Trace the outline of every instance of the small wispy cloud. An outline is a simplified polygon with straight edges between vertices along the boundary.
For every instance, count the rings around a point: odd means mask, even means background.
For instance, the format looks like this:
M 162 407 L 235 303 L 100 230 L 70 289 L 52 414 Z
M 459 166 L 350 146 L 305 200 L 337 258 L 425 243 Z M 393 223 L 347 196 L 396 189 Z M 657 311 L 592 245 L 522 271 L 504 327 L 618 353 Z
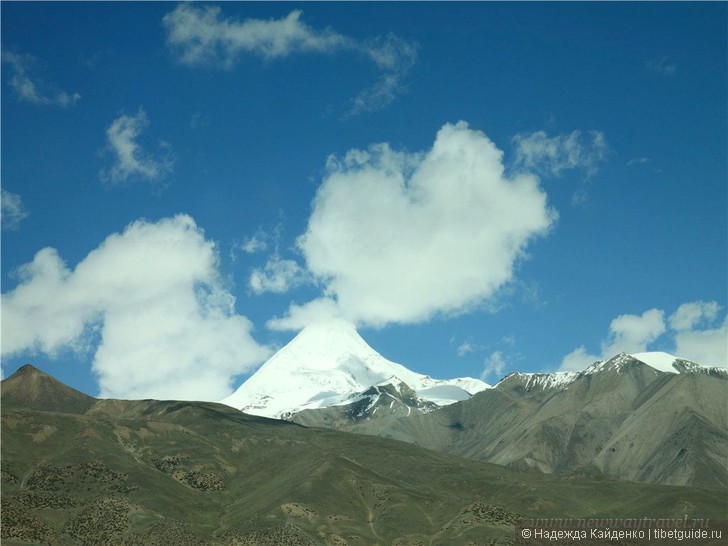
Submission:
M 238 258 L 240 252 L 250 255 L 270 250 L 272 254 L 277 255 L 279 254 L 278 246 L 283 236 L 285 219 L 283 212 L 279 210 L 279 217 L 278 222 L 259 226 L 252 235 L 245 236 L 241 239 L 235 239 L 232 244 L 229 254 L 231 261 L 235 262 Z
M 474 352 L 478 349 L 470 341 L 466 341 L 458 346 L 457 351 L 457 356 L 461 357 Z
M 204 114 L 200 112 L 196 112 L 191 116 L 189 125 L 191 129 L 197 129 L 208 126 L 210 122 L 209 118 Z
M 515 146 L 515 156 L 514 165 L 518 168 L 545 173 L 557 176 L 566 170 L 577 169 L 584 170 L 590 176 L 596 173 L 598 163 L 605 160 L 608 152 L 608 147 L 604 133 L 600 131 L 590 131 L 587 136 L 577 129 L 569 134 L 561 134 L 550 138 L 547 133 L 541 130 L 529 134 L 521 133 L 512 138 Z
M 639 157 L 637 158 L 631 159 L 631 160 L 627 162 L 627 166 L 642 165 L 649 163 L 651 159 L 647 157 Z
M 1 191 L 1 211 L 0 215 L 2 227 L 2 230 L 12 231 L 18 229 L 22 220 L 26 218 L 29 214 L 23 203 L 20 195 L 8 191 L 3 188 Z
M 257 295 L 269 292 L 276 293 L 284 293 L 289 291 L 296 287 L 311 281 L 310 275 L 298 263 L 293 260 L 287 259 L 282 259 L 277 254 L 273 254 L 269 259 L 264 267 L 254 269 L 251 274 L 249 280 L 249 288 Z
M 669 60 L 668 56 L 661 56 L 661 57 L 654 59 L 649 60 L 646 64 L 648 70 L 654 73 L 667 76 L 671 76 L 675 74 L 677 70 L 677 68 L 675 64 Z
M 485 359 L 480 378 L 483 381 L 487 381 L 489 377 L 495 377 L 497 378 L 501 376 L 505 370 L 507 362 L 501 351 L 494 351 Z
M 558 177 L 566 170 L 577 170 L 585 173 L 581 186 L 572 195 L 571 202 L 572 206 L 582 206 L 586 204 L 589 198 L 588 188 L 592 178 L 597 172 L 599 163 L 606 160 L 609 150 L 604 133 L 600 131 L 592 130 L 587 135 L 578 130 L 574 130 L 569 134 L 562 134 L 551 137 L 543 130 L 528 134 L 519 132 L 512 140 L 515 148 L 513 167 L 516 171 L 535 172 L 544 175 Z
M 349 39 L 329 29 L 318 31 L 301 22 L 302 11 L 294 10 L 282 19 L 247 19 L 241 22 L 231 18 L 222 18 L 220 7 L 212 6 L 197 7 L 189 4 L 182 4 L 164 16 L 162 23 L 167 33 L 167 43 L 177 54 L 180 62 L 190 65 L 219 65 L 227 69 L 232 68 L 243 53 L 255 54 L 269 60 L 286 57 L 294 53 L 305 52 L 329 53 L 348 45 Z
M 266 239 L 259 234 L 256 234 L 252 236 L 245 239 L 236 245 L 236 248 L 248 254 L 252 254 L 266 250 L 268 246 Z
M 223 17 L 221 9 L 215 6 L 199 7 L 185 3 L 164 16 L 162 24 L 166 32 L 167 45 L 181 63 L 192 66 L 214 66 L 231 70 L 243 55 L 255 55 L 267 60 L 277 60 L 297 54 L 333 54 L 343 51 L 358 53 L 373 62 L 381 72 L 379 80 L 352 99 L 352 103 L 345 117 L 381 109 L 391 103 L 404 88 L 403 80 L 417 59 L 417 45 L 392 34 L 364 41 L 345 36 L 330 28 L 316 29 L 302 22 L 302 10 L 293 10 L 286 16 L 279 19 L 246 19 L 242 21 Z
M 39 79 L 31 74 L 31 67 L 35 61 L 34 56 L 12 52 L 3 52 L 1 61 L 10 67 L 9 85 L 19 100 L 40 105 L 52 105 L 64 107 L 72 106 L 81 99 L 81 95 L 76 92 L 71 93 L 64 91 L 53 91 L 46 89 L 46 85 Z
M 145 111 L 141 106 L 135 115 L 131 116 L 123 114 L 114 120 L 106 130 L 107 148 L 114 156 L 114 164 L 108 169 L 101 171 L 100 176 L 103 182 L 113 184 L 123 183 L 133 178 L 142 179 L 151 182 L 158 182 L 171 173 L 174 161 L 170 145 L 164 141 L 160 142 L 161 153 L 155 155 L 144 151 L 137 141 L 141 133 L 148 127 L 149 122 Z
M 386 38 L 374 41 L 359 47 L 366 54 L 384 71 L 376 83 L 360 92 L 353 100 L 346 117 L 353 116 L 363 112 L 369 112 L 382 109 L 392 102 L 405 88 L 404 80 L 417 59 L 417 46 L 390 33 Z

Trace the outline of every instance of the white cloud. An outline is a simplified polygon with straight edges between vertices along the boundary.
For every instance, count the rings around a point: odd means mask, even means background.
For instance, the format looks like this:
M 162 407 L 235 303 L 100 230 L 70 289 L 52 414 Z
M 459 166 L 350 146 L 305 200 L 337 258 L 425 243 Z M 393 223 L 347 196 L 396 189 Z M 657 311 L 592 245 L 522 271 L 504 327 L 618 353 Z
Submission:
M 647 346 L 665 332 L 664 311 L 657 309 L 651 309 L 640 315 L 625 314 L 613 319 L 610 325 L 610 336 L 606 342 L 602 344 L 602 355 L 613 355 L 621 352 L 632 353 L 645 351 Z
M 141 106 L 133 117 L 123 114 L 112 122 L 106 131 L 108 149 L 115 155 L 115 163 L 107 170 L 102 170 L 100 174 L 102 181 L 114 184 L 125 182 L 131 178 L 144 179 L 151 182 L 159 181 L 171 173 L 174 162 L 169 144 L 160 142 L 161 153 L 155 156 L 144 151 L 136 140 L 148 126 L 149 122 L 145 111 Z
M 1 196 L 0 198 L 1 208 L 0 216 L 1 220 L 2 230 L 8 230 L 10 231 L 18 229 L 21 221 L 26 218 L 29 214 L 23 203 L 20 195 L 8 191 L 3 188 L 0 190 Z
M 249 280 L 249 286 L 254 293 L 259 295 L 267 292 L 280 293 L 288 292 L 290 290 L 307 282 L 309 278 L 305 270 L 296 261 L 285 259 L 281 259 L 277 254 L 273 254 L 269 259 L 264 268 L 255 268 L 251 274 Z
M 642 165 L 649 163 L 651 159 L 643 156 L 643 157 L 634 158 L 627 162 L 627 166 Z
M 675 354 L 702 364 L 728 367 L 728 315 L 720 325 L 716 325 L 719 315 L 720 307 L 716 301 L 697 301 L 683 304 L 671 315 L 669 320 L 671 328 L 675 331 Z
M 673 76 L 676 72 L 677 68 L 675 64 L 671 62 L 667 56 L 662 56 L 662 57 L 651 60 L 647 62 L 647 68 L 651 71 L 657 74 L 668 76 Z
M 669 318 L 671 328 L 677 331 L 692 330 L 696 324 L 703 322 L 712 322 L 716 319 L 720 307 L 717 302 L 713 301 L 709 302 L 698 301 L 682 304 Z
M 629 353 L 645 352 L 648 345 L 654 341 L 665 332 L 664 312 L 657 309 L 650 309 L 641 315 L 625 314 L 617 317 L 610 322 L 609 335 L 607 339 L 601 343 L 601 353 L 597 355 L 589 354 L 583 346 L 571 352 L 563 359 L 560 370 L 581 370 L 599 360 L 604 360 L 622 352 Z
M 465 355 L 476 351 L 476 347 L 468 341 L 464 341 L 457 349 L 457 355 L 461 357 Z
M 177 54 L 180 61 L 190 65 L 215 63 L 230 69 L 242 53 L 253 53 L 269 59 L 285 57 L 297 52 L 331 52 L 349 44 L 348 39 L 329 29 L 316 31 L 301 21 L 302 10 L 293 10 L 285 18 L 264 20 L 256 19 L 246 19 L 243 23 L 230 18 L 222 19 L 220 8 L 215 6 L 198 7 L 190 4 L 182 4 L 163 17 L 163 25 L 167 33 L 167 43 Z
M 241 241 L 235 241 L 233 245 L 233 251 L 239 250 L 249 254 L 254 254 L 266 250 L 271 246 L 277 247 L 282 237 L 284 230 L 284 218 L 279 210 L 280 220 L 274 225 L 264 226 L 260 226 L 252 236 L 247 236 Z
M 352 116 L 364 112 L 376 111 L 385 107 L 391 103 L 404 88 L 404 80 L 417 58 L 417 46 L 393 35 L 389 35 L 386 39 L 371 42 L 363 46 L 362 50 L 379 66 L 385 71 L 373 85 L 362 91 L 352 100 L 352 104 L 347 115 Z
M 596 172 L 598 163 L 606 159 L 608 148 L 604 134 L 599 131 L 591 131 L 588 137 L 583 135 L 580 131 L 576 130 L 569 134 L 550 137 L 543 131 L 539 131 L 529 134 L 518 134 L 512 139 L 515 146 L 515 167 L 557 175 L 565 170 L 576 169 L 585 170 L 590 177 Z
M 299 330 L 308 325 L 314 323 L 343 317 L 341 309 L 335 300 L 325 296 L 300 305 L 294 302 L 290 305 L 287 313 L 284 317 L 271 319 L 266 323 L 266 327 L 275 330 Z
M 297 243 L 305 258 L 308 270 L 325 287 L 324 298 L 302 305 L 291 305 L 286 318 L 268 321 L 271 328 L 298 328 L 321 313 L 336 313 L 356 323 L 380 326 L 390 323 L 413 323 L 425 321 L 438 314 L 459 314 L 484 304 L 514 277 L 514 268 L 531 240 L 548 232 L 557 214 L 549 208 L 537 178 L 527 175 L 505 177 L 501 152 L 482 132 L 471 130 L 465 122 L 441 127 L 432 149 L 420 155 L 395 152 L 386 144 L 375 145 L 366 150 L 351 150 L 343 159 L 329 158 L 328 171 L 316 195 L 307 229 Z
M 675 335 L 675 354 L 701 364 L 728 368 L 728 315 L 719 326 L 702 329 L 690 329 L 678 331 Z
M 502 376 L 506 366 L 506 362 L 501 351 L 495 351 L 485 359 L 483 370 L 480 377 L 481 381 L 486 381 L 491 376 L 496 376 L 496 378 Z
M 602 359 L 601 357 L 589 354 L 584 346 L 581 346 L 565 356 L 562 361 L 558 371 L 580 371 L 595 362 Z
M 581 370 L 596 361 L 607 359 L 621 352 L 630 353 L 637 353 L 651 350 L 649 346 L 667 335 L 672 341 L 661 343 L 672 345 L 665 350 L 671 354 L 706 365 L 713 366 L 728 367 L 728 324 L 725 318 L 721 326 L 715 326 L 720 306 L 715 302 L 704 302 L 700 301 L 683 304 L 668 319 L 670 330 L 666 325 L 664 310 L 654 309 L 649 310 L 640 315 L 623 314 L 611 321 L 608 338 L 602 342 L 600 354 L 590 354 L 584 346 L 577 348 L 563 358 L 560 370 Z
M 260 236 L 261 235 L 257 234 L 243 240 L 243 241 L 236 245 L 236 249 L 237 248 L 248 254 L 253 254 L 267 249 L 268 245 L 265 238 Z
M 34 62 L 34 58 L 29 55 L 25 55 L 12 52 L 3 52 L 2 61 L 11 67 L 11 74 L 9 80 L 10 86 L 20 100 L 40 105 L 54 105 L 64 107 L 70 106 L 79 101 L 82 96 L 78 93 L 70 93 L 63 91 L 57 91 L 51 94 L 44 90 L 43 82 L 30 76 L 30 67 Z
M 457 347 L 456 352 L 459 357 L 462 357 L 472 353 L 481 352 L 487 348 L 483 345 L 475 343 L 471 340 L 464 341 Z M 510 348 L 516 347 L 516 337 L 513 333 L 508 335 L 504 336 L 498 341 L 498 345 Z M 454 339 L 450 342 L 453 343 Z
M 183 3 L 164 16 L 163 23 L 167 36 L 167 44 L 181 63 L 194 66 L 206 65 L 218 66 L 228 69 L 232 68 L 243 54 L 256 55 L 268 60 L 278 59 L 301 53 L 333 54 L 342 51 L 355 52 L 368 58 L 383 72 L 376 83 L 356 96 L 347 115 L 355 115 L 361 112 L 377 110 L 389 104 L 403 88 L 403 79 L 416 60 L 416 46 L 394 35 L 363 41 L 357 40 L 340 34 L 329 28 L 317 30 L 304 23 L 301 10 L 294 10 L 281 19 L 248 19 L 241 21 L 231 18 L 223 18 L 220 7 L 210 6 L 199 7 Z
M 101 395 L 105 397 L 218 400 L 230 394 L 233 377 L 247 371 L 267 357 L 270 351 L 253 340 L 251 323 L 234 310 L 235 299 L 226 289 L 218 272 L 215 246 L 189 216 L 181 215 L 154 223 L 136 221 L 119 234 L 111 235 L 71 271 L 53 248 L 46 248 L 38 252 L 33 261 L 18 269 L 19 283 L 15 289 L 2 295 L 2 355 L 41 352 L 53 356 L 68 348 L 79 350 L 95 349 L 93 368 L 98 377 Z

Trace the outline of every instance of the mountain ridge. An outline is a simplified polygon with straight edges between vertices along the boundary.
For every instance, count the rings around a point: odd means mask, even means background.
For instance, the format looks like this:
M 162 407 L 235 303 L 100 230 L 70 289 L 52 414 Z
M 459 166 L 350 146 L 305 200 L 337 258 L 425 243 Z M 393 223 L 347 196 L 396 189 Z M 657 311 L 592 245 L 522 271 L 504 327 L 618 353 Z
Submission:
M 2 381 L 0 389 L 3 446 L 0 537 L 4 545 L 41 544 L 92 546 L 187 544 L 194 546 L 282 546 L 402 544 L 434 543 L 463 546 L 481 543 L 504 544 L 512 542 L 515 522 L 524 517 L 669 517 L 724 518 L 720 492 L 698 488 L 645 485 L 579 476 L 561 477 L 530 473 L 425 450 L 400 441 L 322 429 L 308 429 L 290 422 L 249 415 L 224 405 L 210 402 L 92 399 L 94 404 L 83 413 L 49 409 L 40 398 L 17 395 L 35 391 L 39 378 L 67 397 L 77 392 L 38 370 L 29 368 Z
M 556 374 L 511 373 L 492 388 L 478 393 L 471 398 L 422 415 L 353 422 L 329 415 L 334 409 L 312 410 L 295 415 L 291 420 L 309 426 L 333 426 L 341 430 L 391 437 L 435 450 L 521 469 L 559 474 L 593 470 L 615 478 L 652 483 L 701 486 L 726 489 L 728 481 L 728 371 L 700 366 L 681 359 L 674 371 L 662 371 L 629 355 L 622 353 L 610 359 L 596 363 L 581 372 L 560 372 Z

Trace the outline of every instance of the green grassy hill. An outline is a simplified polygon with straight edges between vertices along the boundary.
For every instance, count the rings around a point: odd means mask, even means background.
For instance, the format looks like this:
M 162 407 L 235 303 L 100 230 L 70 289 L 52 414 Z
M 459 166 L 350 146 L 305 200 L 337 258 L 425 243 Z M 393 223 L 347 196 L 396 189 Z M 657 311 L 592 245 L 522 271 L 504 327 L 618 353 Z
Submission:
M 50 381 L 30 399 L 25 391 L 46 375 L 30 367 L 2 382 L 2 545 L 38 544 L 113 545 L 217 544 L 222 545 L 383 545 L 512 543 L 514 522 L 520 517 L 684 517 L 726 518 L 726 498 L 722 492 L 696 488 L 647 485 L 574 476 L 568 478 L 513 471 L 504 467 L 438 453 L 393 440 L 320 429 L 309 429 L 290 423 L 245 415 L 227 406 L 200 402 L 92 400 L 92 405 L 72 404 L 66 413 L 56 406 L 48 410 L 42 400 L 70 395 L 63 384 Z

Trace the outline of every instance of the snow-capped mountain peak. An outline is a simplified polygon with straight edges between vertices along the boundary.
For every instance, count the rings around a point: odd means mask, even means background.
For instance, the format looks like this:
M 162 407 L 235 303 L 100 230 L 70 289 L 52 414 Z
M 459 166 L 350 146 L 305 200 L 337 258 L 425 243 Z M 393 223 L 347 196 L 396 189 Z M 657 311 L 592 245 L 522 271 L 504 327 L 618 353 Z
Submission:
M 634 358 L 659 371 L 676 374 L 681 372 L 680 368 L 675 366 L 678 361 L 689 362 L 664 352 L 644 352 L 642 353 L 635 353 L 631 355 Z
M 337 319 L 308 325 L 296 335 L 293 340 L 276 354 L 272 359 L 280 360 L 284 359 L 304 363 L 311 369 L 327 370 L 337 367 L 339 359 L 355 357 L 365 361 L 380 356 L 361 337 L 352 324 L 342 319 Z
M 404 366 L 388 360 L 371 348 L 358 333 L 353 325 L 342 319 L 308 325 L 289 343 L 277 352 L 234 393 L 221 402 L 251 414 L 277 418 L 286 418 L 300 410 L 327 407 L 344 403 L 354 395 L 362 392 L 373 386 L 389 382 L 402 382 L 417 393 L 420 398 L 444 405 L 469 398 L 473 391 L 488 388 L 487 384 L 471 378 L 461 378 L 453 380 L 436 380 L 410 370 Z

